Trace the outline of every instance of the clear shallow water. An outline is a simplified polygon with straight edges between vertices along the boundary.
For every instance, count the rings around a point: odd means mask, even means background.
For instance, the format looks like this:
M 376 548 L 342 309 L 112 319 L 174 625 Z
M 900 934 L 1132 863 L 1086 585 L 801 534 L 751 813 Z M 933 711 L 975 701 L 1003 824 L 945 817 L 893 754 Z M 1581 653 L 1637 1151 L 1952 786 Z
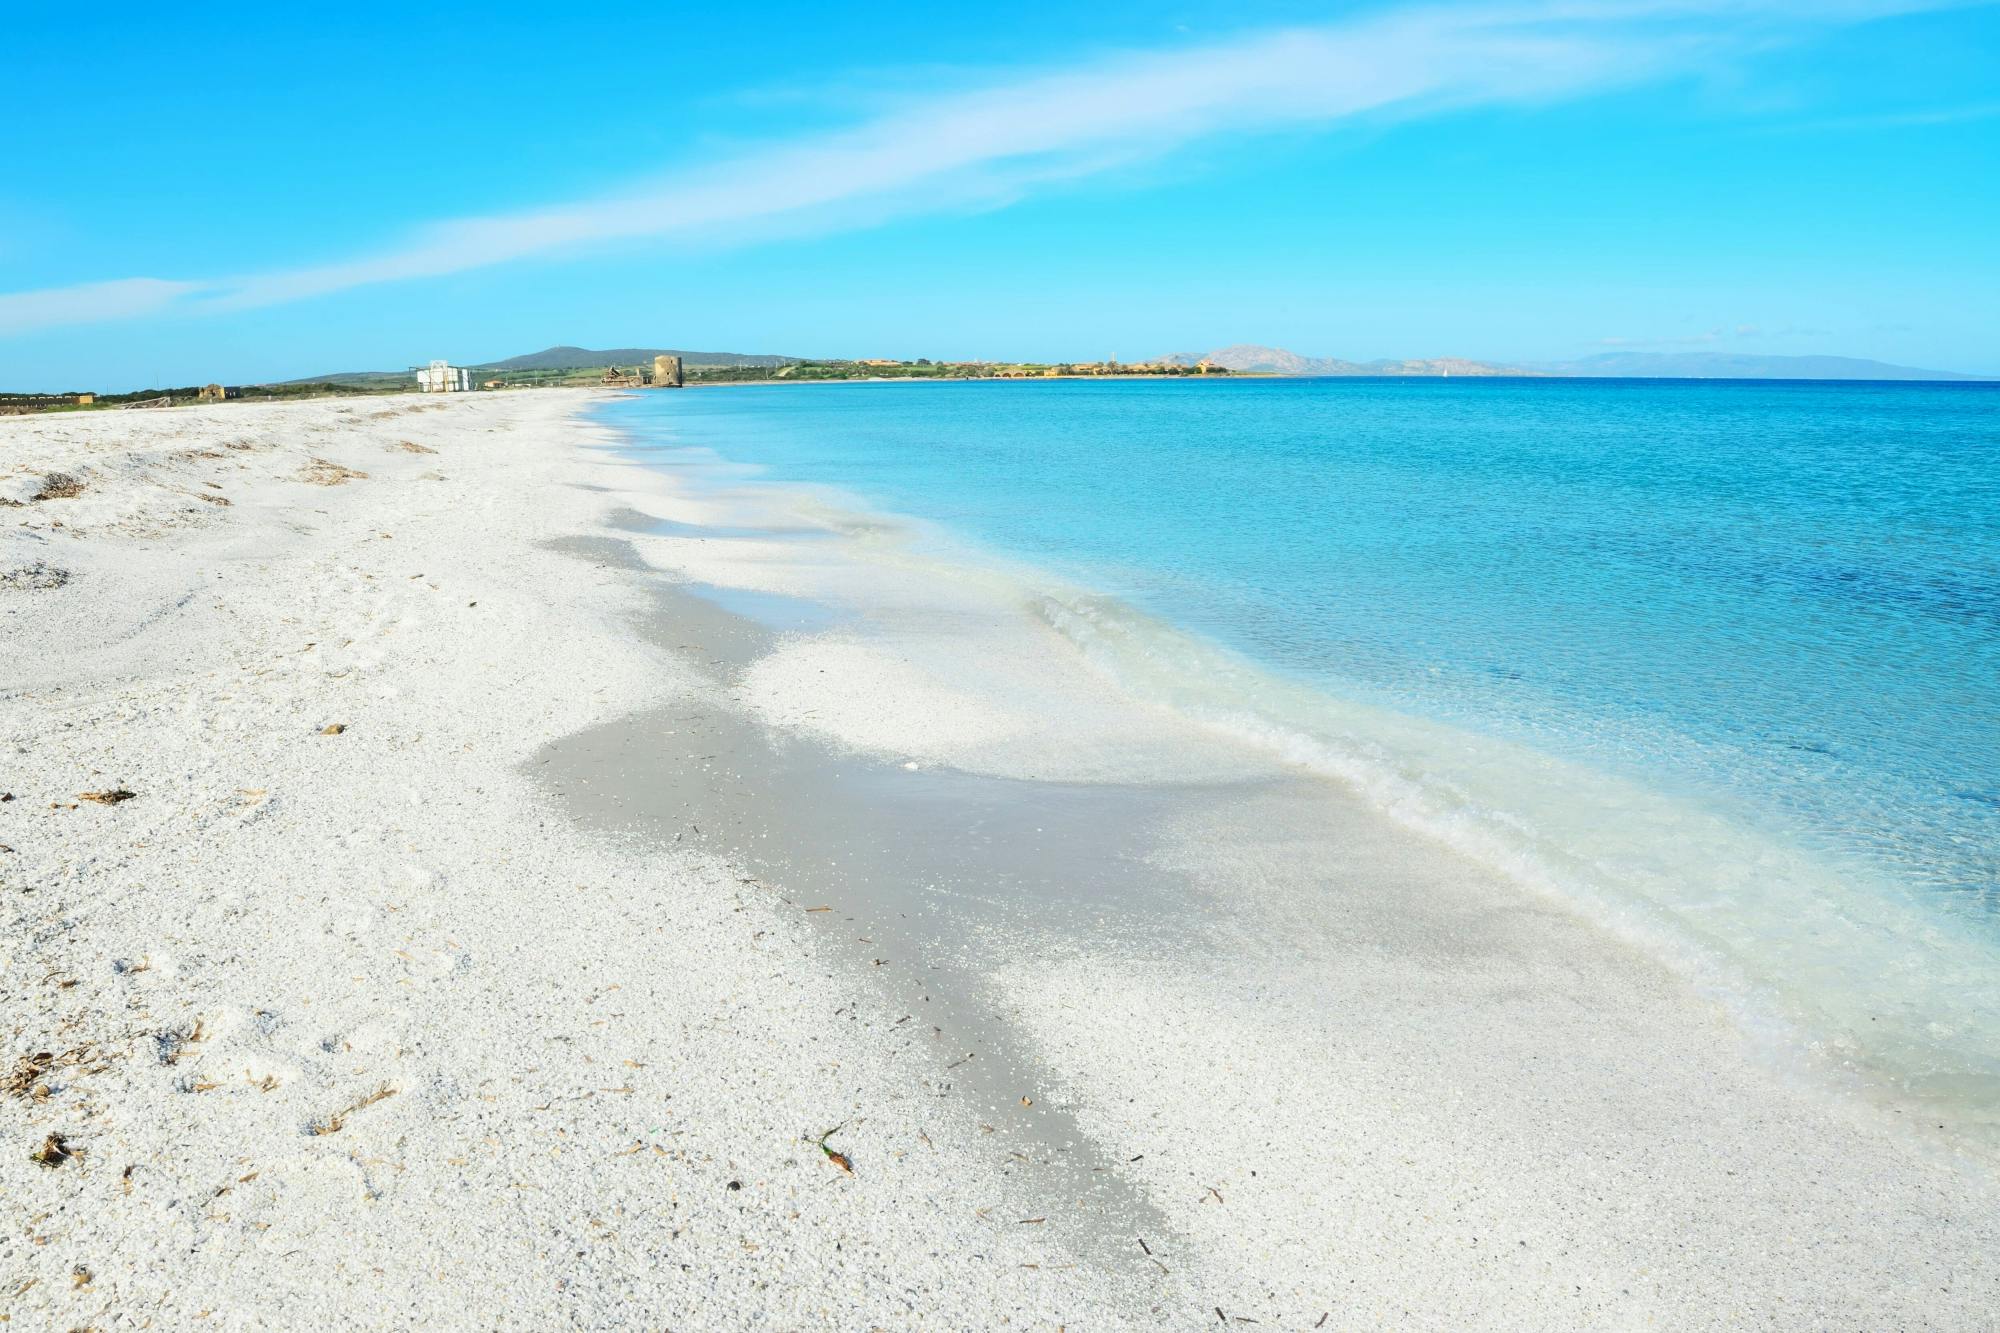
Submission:
M 656 447 L 706 449 L 771 481 L 833 487 L 857 504 L 923 519 L 967 542 L 1051 573 L 1022 587 L 1025 602 L 1131 687 L 1347 780 L 1403 820 L 1538 885 L 1584 902 L 1616 926 L 1771 1000 L 1830 1058 L 2000 1127 L 2000 386 L 1562 381 L 1262 381 L 795 386 L 649 395 L 609 406 L 608 420 Z

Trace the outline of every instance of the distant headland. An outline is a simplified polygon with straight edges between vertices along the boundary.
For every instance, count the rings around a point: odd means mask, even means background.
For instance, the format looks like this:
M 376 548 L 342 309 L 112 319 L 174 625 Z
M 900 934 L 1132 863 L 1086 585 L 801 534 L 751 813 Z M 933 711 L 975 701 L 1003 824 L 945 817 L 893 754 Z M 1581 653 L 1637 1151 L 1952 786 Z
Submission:
M 590 349 L 565 345 L 471 367 L 513 381 L 528 379 L 584 383 L 612 368 L 647 365 L 659 354 L 681 357 L 691 382 L 765 379 L 1020 378 L 1075 376 L 1156 376 L 1194 373 L 1302 377 L 1543 377 L 1933 381 L 1981 381 L 2000 377 L 1906 366 L 1868 359 L 1826 355 L 1758 355 L 1703 352 L 1661 353 L 1614 351 L 1568 361 L 1491 362 L 1457 357 L 1355 360 L 1304 355 L 1279 347 L 1237 343 L 1205 352 L 1170 353 L 1142 361 L 975 361 L 942 359 L 832 358 L 654 348 Z M 337 382 L 351 377 L 325 376 Z
M 1198 377 L 1480 377 L 1992 382 L 2000 376 L 1928 369 L 1842 356 L 1616 351 L 1564 362 L 1497 363 L 1454 357 L 1352 361 L 1254 344 L 1236 344 L 1201 353 L 1173 353 L 1142 361 L 1011 361 L 814 357 L 647 347 L 596 349 L 561 344 L 533 353 L 451 367 L 467 388 L 630 387 L 651 383 L 649 368 L 660 358 L 677 358 L 688 384 L 923 379 L 997 379 Z M 0 392 L 0 415 L 244 398 L 285 399 L 344 393 L 394 393 L 419 387 L 419 367 L 397 370 L 345 371 L 261 384 L 153 387 L 125 392 Z
M 1423 376 L 1747 379 L 1939 381 L 1980 381 L 2000 377 L 1910 367 L 1866 359 L 1823 355 L 1758 355 L 1702 352 L 1666 353 L 1618 351 L 1562 362 L 1493 363 L 1454 357 L 1356 362 L 1330 357 L 1305 356 L 1280 348 L 1240 343 L 1201 354 L 1181 353 L 1164 359 L 1185 365 L 1202 361 L 1240 373 L 1309 377 L 1366 376 Z

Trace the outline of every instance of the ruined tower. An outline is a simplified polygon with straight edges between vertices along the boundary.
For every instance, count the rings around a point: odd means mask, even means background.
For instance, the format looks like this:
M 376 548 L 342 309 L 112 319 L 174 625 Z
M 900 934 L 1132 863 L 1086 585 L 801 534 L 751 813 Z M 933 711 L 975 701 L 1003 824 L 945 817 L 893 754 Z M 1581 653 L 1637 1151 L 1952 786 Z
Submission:
M 684 376 L 681 356 L 661 354 L 654 357 L 652 383 L 654 387 L 682 387 L 684 383 Z

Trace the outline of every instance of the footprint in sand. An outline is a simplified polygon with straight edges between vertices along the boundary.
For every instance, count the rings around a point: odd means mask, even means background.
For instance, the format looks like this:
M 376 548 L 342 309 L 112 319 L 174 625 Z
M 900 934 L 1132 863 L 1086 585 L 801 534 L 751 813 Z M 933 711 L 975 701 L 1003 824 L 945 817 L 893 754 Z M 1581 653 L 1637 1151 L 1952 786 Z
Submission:
M 393 1054 L 400 1053 L 399 1024 L 388 1017 L 366 1020 L 343 1033 L 325 1039 L 321 1044 L 323 1050 L 345 1054 L 373 1055 L 386 1052 Z
M 324 1146 L 265 1163 L 253 1181 L 229 1181 L 228 1211 L 233 1214 L 232 1227 L 253 1238 L 260 1251 L 281 1254 L 338 1244 L 363 1210 L 382 1196 L 382 1183 L 350 1155 L 351 1147 L 343 1143 L 344 1134 L 306 1140 Z
M 395 956 L 402 962 L 405 974 L 411 980 L 424 983 L 439 981 L 471 966 L 469 956 L 462 951 L 451 947 L 437 948 L 422 946 L 412 946 L 394 950 Z
M 358 942 L 366 940 L 380 925 L 387 914 L 381 906 L 357 900 L 349 899 L 330 905 L 325 921 L 325 933 Z
M 298 1067 L 257 1055 L 237 1061 L 237 1075 L 243 1085 L 260 1092 L 267 1093 L 274 1092 L 299 1077 Z
M 399 872 L 399 876 L 406 887 L 412 891 L 429 890 L 438 887 L 443 881 L 442 876 L 433 868 L 419 864 L 411 863 L 403 866 Z

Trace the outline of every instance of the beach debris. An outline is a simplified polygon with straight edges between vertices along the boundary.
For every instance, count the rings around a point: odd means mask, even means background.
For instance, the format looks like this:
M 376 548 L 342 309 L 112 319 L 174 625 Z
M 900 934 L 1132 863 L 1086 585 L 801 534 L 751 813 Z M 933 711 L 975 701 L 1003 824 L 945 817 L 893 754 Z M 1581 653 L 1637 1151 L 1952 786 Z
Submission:
M 47 1080 L 49 1074 L 57 1069 L 85 1067 L 82 1072 L 99 1074 L 110 1067 L 109 1060 L 87 1043 L 59 1053 L 44 1051 L 21 1055 L 16 1060 L 13 1068 L 0 1082 L 0 1093 L 22 1099 L 44 1100 L 53 1092 Z
M 438 450 L 410 440 L 403 440 L 387 447 L 391 450 L 414 454 L 435 454 Z
M 29 1154 L 31 1159 L 43 1167 L 53 1169 L 79 1155 L 81 1150 L 71 1147 L 65 1135 L 59 1132 L 50 1132 L 41 1145 Z
M 163 1030 L 154 1034 L 157 1062 L 162 1065 L 172 1065 L 178 1063 L 188 1046 L 202 1043 L 207 1037 L 203 1021 L 198 1018 L 190 1027 Z M 127 967 L 126 971 L 141 970 Z
M 45 477 L 39 490 L 30 497 L 31 503 L 55 499 L 74 498 L 83 493 L 85 487 L 83 481 L 71 474 L 56 471 Z
M 81 1290 L 90 1286 L 94 1279 L 94 1273 L 88 1266 L 79 1263 L 73 1266 L 72 1273 L 73 1289 Z
M 0 1091 L 18 1098 L 46 1096 L 46 1086 L 41 1084 L 41 1077 L 56 1063 L 53 1052 L 40 1052 L 21 1056 L 17 1059 L 15 1067 L 0 1086 Z
M 313 458 L 300 472 L 299 479 L 308 483 L 323 486 L 337 486 L 356 479 L 367 479 L 369 474 L 320 458 Z
M 395 1095 L 397 1089 L 385 1084 L 323 1120 L 309 1123 L 304 1132 L 309 1136 L 324 1136 L 339 1132 L 343 1128 L 347 1118 L 365 1108 Z
M 850 1176 L 854 1174 L 854 1168 L 851 1159 L 843 1153 L 830 1147 L 827 1140 L 846 1126 L 841 1125 L 827 1131 L 814 1140 L 809 1140 L 817 1146 L 832 1164 Z
M 320 729 L 319 734 L 326 736 L 333 736 L 342 734 L 347 729 L 345 723 L 330 723 Z
M 48 590 L 64 586 L 70 579 L 69 571 L 38 561 L 33 564 L 0 572 L 0 588 L 18 591 Z
M 103 791 L 78 793 L 78 799 L 108 806 L 114 806 L 135 798 L 135 793 L 122 787 Z

